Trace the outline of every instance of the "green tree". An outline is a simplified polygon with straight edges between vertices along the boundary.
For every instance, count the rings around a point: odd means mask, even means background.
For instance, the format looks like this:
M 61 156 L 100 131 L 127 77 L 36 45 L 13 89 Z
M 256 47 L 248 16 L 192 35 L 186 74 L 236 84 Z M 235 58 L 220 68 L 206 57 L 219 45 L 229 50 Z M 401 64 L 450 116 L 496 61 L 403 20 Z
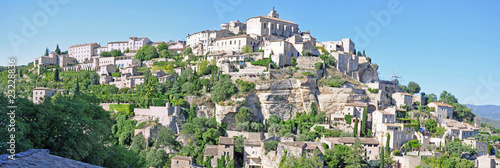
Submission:
M 59 76 L 59 68 L 56 67 L 54 73 L 54 80 L 55 82 L 59 82 L 60 77 Z
M 161 149 L 150 149 L 146 156 L 146 165 L 149 167 L 165 167 L 169 159 L 169 157 L 165 150 Z
M 59 48 L 58 43 L 55 50 L 56 54 L 61 54 L 61 50 Z
M 357 137 L 358 137 L 358 123 L 359 119 L 358 121 L 358 115 L 356 115 L 354 126 L 353 131 L 354 136 Z
M 346 167 L 358 168 L 361 167 L 366 167 L 366 160 L 363 159 L 364 151 L 362 144 L 361 146 L 361 142 L 358 137 L 357 139 L 356 137 L 355 142 L 352 147 L 352 150 L 350 150 L 346 158 L 345 162 L 347 166 Z
M 106 153 L 104 144 L 108 144 L 111 136 L 111 130 L 112 122 L 110 114 L 99 106 L 99 102 L 96 97 L 87 95 L 76 96 L 70 95 L 63 95 L 46 99 L 42 104 L 35 105 L 29 99 L 19 98 L 15 100 L 18 107 L 16 111 L 16 129 L 14 134 L 16 138 L 16 152 L 21 152 L 32 148 L 41 149 L 50 149 L 51 154 L 56 155 L 75 160 L 82 161 L 93 164 L 102 165 L 107 156 Z M 0 94 L 0 111 L 11 111 L 7 108 L 9 101 L 5 95 Z M 0 123 L 9 123 L 10 119 L 9 115 L 0 115 Z M 7 153 L 8 145 L 0 145 L 1 154 Z M 8 142 L 10 137 L 4 136 L 0 136 L 1 142 Z M 0 129 L 0 135 L 9 135 L 7 129 Z
M 192 53 L 192 48 L 191 47 L 187 47 L 183 52 L 184 55 L 188 55 Z
M 100 57 L 111 57 L 112 56 L 111 52 L 105 51 L 101 51 L 100 53 Z
M 122 54 L 121 50 L 120 50 L 114 49 L 116 50 L 111 50 L 110 52 L 111 56 L 116 57 L 117 56 L 121 56 Z
M 435 119 L 431 119 L 427 120 L 424 124 L 424 126 L 429 132 L 434 133 L 436 132 L 437 128 L 437 123 Z
M 159 54 L 157 50 L 154 46 L 148 45 L 144 45 L 146 46 L 141 47 L 137 52 L 134 58 L 142 61 L 146 60 L 150 60 L 154 58 L 158 58 L 159 56 Z
M 211 87 L 211 98 L 212 102 L 218 102 L 226 100 L 228 98 L 235 93 L 235 86 L 227 76 L 222 76 L 219 81 L 217 81 L 215 85 Z
M 407 91 L 408 93 L 413 94 L 419 93 L 421 88 L 420 87 L 416 82 L 410 81 L 408 84 Z
M 140 135 L 135 136 L 130 147 L 130 149 L 135 151 L 142 150 L 146 149 L 146 145 L 147 143 L 145 138 L 142 134 L 138 134 Z
M 236 113 L 235 118 L 236 124 L 237 124 L 250 121 L 251 113 L 250 109 L 246 107 L 240 107 L 237 114 Z
M 390 139 L 391 135 L 388 133 L 385 135 L 387 136 L 386 145 L 385 150 L 386 148 L 386 154 L 387 152 L 389 156 L 390 154 Z
M 383 146 L 380 151 L 380 157 L 379 155 L 380 159 L 380 166 L 378 167 L 382 168 L 386 167 L 384 166 L 384 162 L 385 156 L 384 155 L 385 149 Z
M 49 47 L 46 47 L 45 54 L 45 56 L 48 56 L 50 52 L 51 51 L 47 48 Z
M 99 85 L 99 77 L 97 73 L 95 72 L 93 72 L 90 78 L 90 84 L 93 85 Z
M 242 52 L 245 53 L 252 53 L 253 52 L 253 48 L 252 47 L 248 45 L 244 45 L 242 48 Z
M 366 57 L 365 50 L 363 50 L 362 56 L 365 57 Z
M 156 47 L 158 51 L 168 50 L 168 47 L 166 43 L 164 42 L 162 42 Z
M 363 111 L 362 118 L 363 116 L 362 120 L 361 131 L 361 135 L 362 137 L 366 137 L 367 136 L 366 132 L 367 134 L 367 126 L 368 110 L 367 112 L 368 107 L 366 106 Z

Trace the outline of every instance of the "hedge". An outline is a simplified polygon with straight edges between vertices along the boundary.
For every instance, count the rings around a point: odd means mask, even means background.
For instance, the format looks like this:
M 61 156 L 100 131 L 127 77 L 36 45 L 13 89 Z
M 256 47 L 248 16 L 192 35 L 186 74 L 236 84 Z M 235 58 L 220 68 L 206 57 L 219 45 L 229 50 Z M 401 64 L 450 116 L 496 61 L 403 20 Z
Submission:
M 115 110 L 119 112 L 119 114 L 124 114 L 129 115 L 133 113 L 135 106 L 134 104 L 110 104 L 109 109 L 110 111 L 114 111 Z

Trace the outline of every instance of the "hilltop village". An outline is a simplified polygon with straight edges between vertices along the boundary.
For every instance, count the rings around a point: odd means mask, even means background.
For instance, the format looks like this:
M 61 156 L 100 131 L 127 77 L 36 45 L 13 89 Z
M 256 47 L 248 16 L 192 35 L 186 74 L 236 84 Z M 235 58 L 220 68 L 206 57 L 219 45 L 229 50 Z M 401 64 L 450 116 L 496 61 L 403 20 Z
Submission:
M 111 140 L 95 140 L 101 144 L 118 147 L 108 150 L 109 156 L 103 156 L 104 161 L 92 157 L 94 148 L 72 149 L 86 151 L 76 155 L 69 155 L 67 151 L 50 144 L 32 142 L 26 149 L 52 147 L 50 154 L 105 167 L 242 167 L 249 168 L 308 167 L 456 167 L 499 167 L 499 130 L 484 124 L 451 94 L 445 91 L 438 95 L 421 93 L 417 82 L 401 83 L 397 80 L 381 80 L 378 75 L 378 65 L 362 50 L 357 50 L 355 43 L 349 38 L 321 42 L 316 40 L 311 31 L 302 31 L 297 23 L 284 19 L 273 9 L 269 14 L 248 18 L 246 22 L 234 21 L 220 24 L 220 30 L 205 30 L 187 35 L 184 41 L 154 41 L 146 37 L 131 37 L 102 44 L 92 42 L 70 46 L 67 51 L 61 52 L 58 46 L 54 52 L 47 50 L 45 55 L 34 59 L 32 64 L 20 69 L 18 80 L 31 84 L 18 92 L 33 103 L 27 107 L 49 109 L 73 109 L 65 107 L 81 101 L 81 108 L 102 111 L 108 115 L 109 123 L 99 120 L 103 124 L 108 123 L 101 129 L 109 129 Z M 80 115 L 96 119 L 85 111 L 74 115 Z M 85 137 L 88 130 L 82 129 L 76 134 Z M 82 100 L 74 95 L 81 95 Z

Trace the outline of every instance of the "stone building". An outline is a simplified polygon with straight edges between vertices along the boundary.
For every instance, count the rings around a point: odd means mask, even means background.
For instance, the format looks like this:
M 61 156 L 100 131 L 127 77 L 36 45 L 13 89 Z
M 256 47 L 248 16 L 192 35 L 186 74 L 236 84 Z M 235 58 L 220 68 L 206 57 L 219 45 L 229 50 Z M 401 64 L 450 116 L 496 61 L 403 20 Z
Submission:
M 390 134 L 390 140 L 389 147 L 392 149 L 398 149 L 405 143 L 412 140 L 417 139 L 416 135 L 415 128 L 407 124 L 410 123 L 403 123 L 396 119 L 396 110 L 377 110 L 372 113 L 372 130 L 373 136 L 377 138 L 381 144 L 386 144 L 387 138 L 387 134 Z
M 247 34 L 254 34 L 261 37 L 275 35 L 273 36 L 278 36 L 289 37 L 299 32 L 298 24 L 290 21 L 284 20 L 279 18 L 279 14 L 274 9 L 266 16 L 260 16 L 249 18 L 246 23 L 247 27 Z
M 367 160 L 377 160 L 378 157 L 380 152 L 379 141 L 375 138 L 359 138 L 360 141 L 363 147 L 366 154 Z M 356 138 L 352 137 L 322 137 L 320 141 L 322 143 L 326 143 L 329 147 L 329 149 L 334 149 L 335 145 L 341 145 L 352 146 L 355 142 Z
M 54 96 L 57 92 L 59 92 L 63 95 L 66 94 L 66 90 L 64 89 L 54 89 L 42 87 L 37 87 L 33 89 L 33 97 L 32 99 L 33 103 L 38 104 L 42 103 L 45 98 L 46 97 L 50 97 Z
M 97 43 L 84 43 L 86 44 L 81 44 L 70 46 L 68 50 L 69 57 L 73 57 L 73 58 L 77 59 L 78 63 L 83 62 L 86 60 L 90 60 L 92 57 L 93 56 L 97 54 L 96 51 L 97 48 L 101 46 Z
M 209 52 L 209 46 L 212 46 L 215 40 L 232 36 L 229 30 L 212 30 L 214 31 L 209 30 L 205 30 L 205 31 L 198 32 L 193 34 L 189 34 L 187 37 L 186 43 L 186 47 L 191 47 L 192 49 L 193 54 L 198 55 L 204 55 Z
M 193 168 L 193 161 L 192 157 L 189 157 L 177 155 L 171 158 L 171 167 L 174 168 Z
M 432 108 L 435 110 L 430 113 L 435 116 L 438 122 L 439 123 L 440 123 L 445 119 L 452 119 L 453 117 L 453 106 L 450 105 L 445 103 L 437 102 L 432 102 L 428 104 L 428 107 L 432 109 Z
M 213 157 L 211 160 L 211 166 L 216 168 L 217 164 L 217 159 L 219 159 L 223 157 L 229 156 L 229 159 L 234 159 L 234 138 L 232 137 L 224 137 L 220 136 L 219 139 L 218 145 L 206 145 L 204 155 L 204 159 L 211 156 Z
M 413 95 L 409 94 L 410 93 L 401 92 L 397 92 L 393 94 L 392 93 L 392 97 L 394 104 L 398 107 L 406 106 L 410 109 L 412 109 L 413 99 Z
M 257 168 L 262 166 L 261 161 L 262 149 L 262 141 L 260 140 L 251 140 L 245 139 L 244 142 L 244 157 L 243 161 L 244 161 L 245 168 Z
M 152 121 L 157 119 L 159 124 L 171 129 L 174 133 L 176 133 L 180 132 L 180 128 L 182 124 L 182 123 L 185 119 L 183 114 L 181 112 L 181 108 L 177 106 L 170 106 L 170 103 L 166 103 L 166 105 L 164 106 L 150 106 L 149 109 L 139 108 L 135 108 L 134 110 L 135 116 L 132 118 L 140 123 L 146 121 Z
M 450 119 L 443 119 L 441 123 L 439 123 L 439 125 L 445 127 L 446 131 L 444 136 L 449 138 L 453 140 L 453 139 L 458 138 L 461 140 L 466 139 L 475 135 L 479 133 L 479 128 L 462 121 L 462 122 Z
M 259 42 L 251 37 L 246 35 L 238 35 L 240 36 L 235 36 L 231 37 L 216 39 L 213 45 L 209 46 L 208 49 L 210 53 L 217 52 L 233 53 L 234 52 L 241 52 L 243 47 L 246 46 L 252 47 L 251 48 L 253 52 L 254 48 L 258 46 Z

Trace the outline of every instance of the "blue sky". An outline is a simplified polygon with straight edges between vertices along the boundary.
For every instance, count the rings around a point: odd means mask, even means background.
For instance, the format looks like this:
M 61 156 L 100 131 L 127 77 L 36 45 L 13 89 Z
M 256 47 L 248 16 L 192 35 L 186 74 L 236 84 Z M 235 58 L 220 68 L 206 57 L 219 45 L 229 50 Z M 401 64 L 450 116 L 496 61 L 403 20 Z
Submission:
M 500 47 L 500 22 L 499 1 L 430 1 L 408 0 L 360 1 L 316 1 L 309 3 L 302 1 L 211 0 L 197 1 L 109 1 L 42 0 L 29 2 L 23 1 L 1 1 L 0 6 L 0 50 L 2 51 L 0 65 L 6 65 L 9 57 L 16 57 L 19 64 L 25 64 L 42 55 L 46 47 L 53 51 L 57 43 L 64 52 L 71 45 L 92 42 L 97 42 L 104 45 L 109 41 L 122 41 L 131 36 L 144 36 L 156 41 L 183 40 L 188 34 L 208 29 L 219 29 L 220 24 L 234 20 L 246 21 L 250 16 L 267 15 L 274 5 L 281 18 L 297 22 L 302 31 L 310 30 L 318 41 L 336 41 L 342 38 L 352 38 L 356 45 L 357 50 L 366 50 L 366 54 L 372 58 L 372 62 L 379 65 L 380 79 L 391 79 L 391 74 L 398 74 L 404 82 L 414 81 L 420 84 L 423 92 L 438 94 L 445 90 L 457 96 L 462 103 L 500 105 L 500 77 L 498 67 L 500 56 L 497 51 Z M 39 2 L 58 2 L 58 11 L 51 13 L 47 13 Z M 11 41 L 14 36 L 20 45 L 16 48 Z M 25 28 L 31 24 L 36 28 L 35 32 Z M 389 14 L 390 18 L 383 15 L 377 17 L 372 13 Z M 364 33 L 369 41 L 359 38 Z

